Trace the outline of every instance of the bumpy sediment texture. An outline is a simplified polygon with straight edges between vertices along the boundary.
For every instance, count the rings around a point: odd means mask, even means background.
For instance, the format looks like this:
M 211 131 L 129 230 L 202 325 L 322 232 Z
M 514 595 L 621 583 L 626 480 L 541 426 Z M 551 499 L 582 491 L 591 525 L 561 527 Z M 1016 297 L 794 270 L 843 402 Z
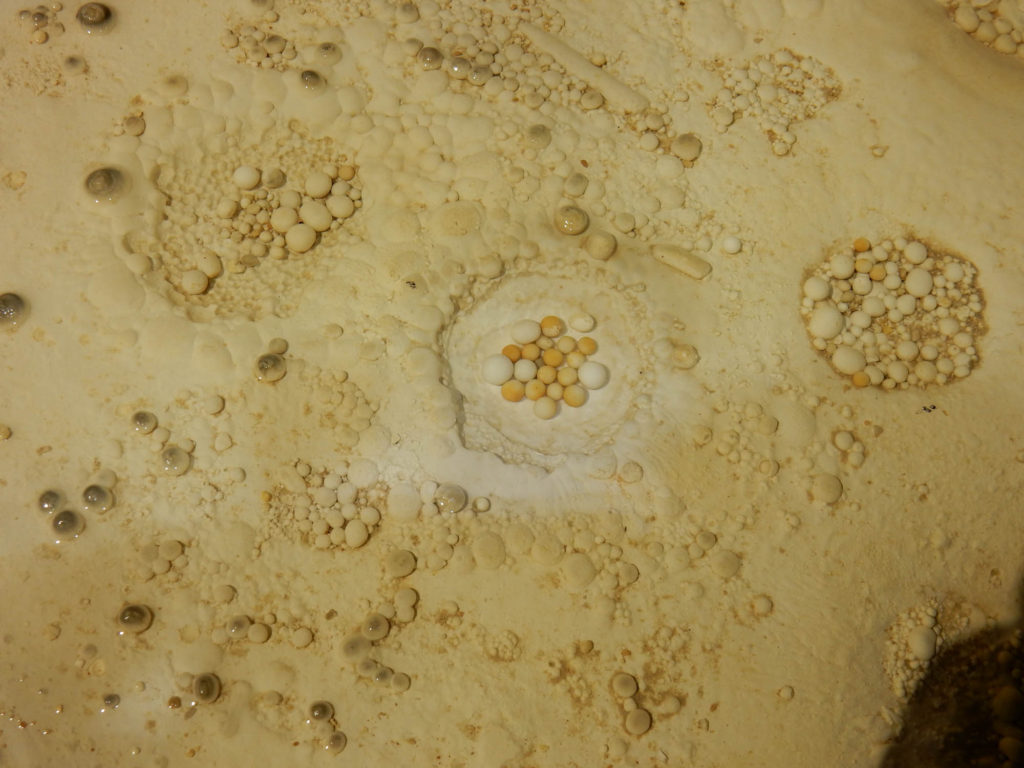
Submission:
M 0 260 L 0 487 L 4 501 L 4 623 L 0 676 L 0 763 L 7 765 L 236 765 L 258 755 L 266 764 L 449 766 L 830 766 L 1011 764 L 1022 759 L 1019 509 L 1024 483 L 1022 360 L 1021 174 L 1010 172 L 1024 115 L 1020 2 L 851 3 L 832 0 L 529 3 L 236 0 L 227 4 L 184 1 L 140 7 L 124 2 L 1 8 L 0 216 L 6 240 Z

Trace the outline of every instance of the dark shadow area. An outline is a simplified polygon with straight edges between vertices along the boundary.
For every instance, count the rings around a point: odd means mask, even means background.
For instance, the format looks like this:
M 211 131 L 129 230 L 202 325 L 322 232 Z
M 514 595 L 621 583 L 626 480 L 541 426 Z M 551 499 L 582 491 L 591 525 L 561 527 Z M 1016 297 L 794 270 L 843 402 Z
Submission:
M 880 768 L 973 768 L 1024 765 L 1024 631 L 1017 625 L 986 630 L 960 643 L 944 648 L 933 662 L 926 677 L 915 691 L 905 710 L 902 729 L 883 759 Z

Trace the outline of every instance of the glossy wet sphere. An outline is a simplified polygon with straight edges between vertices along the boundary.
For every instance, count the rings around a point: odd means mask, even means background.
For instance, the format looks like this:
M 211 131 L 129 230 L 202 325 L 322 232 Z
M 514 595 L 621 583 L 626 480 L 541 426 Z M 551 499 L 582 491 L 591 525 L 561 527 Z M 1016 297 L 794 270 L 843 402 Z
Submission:
M 267 354 L 262 356 L 257 360 L 256 367 L 256 378 L 260 381 L 273 383 L 283 378 L 287 371 L 287 366 L 285 360 L 281 355 L 275 354 Z
M 361 628 L 361 631 L 364 637 L 371 641 L 377 641 L 386 637 L 390 629 L 390 624 L 387 618 L 381 614 L 377 613 L 371 613 L 364 621 Z
M 111 202 L 117 199 L 124 190 L 126 183 L 124 175 L 121 171 L 115 168 L 106 167 L 92 171 L 85 179 L 85 188 L 90 197 L 97 202 Z
M 332 752 L 340 752 L 345 749 L 347 742 L 347 738 L 345 733 L 341 731 L 334 731 L 327 740 L 325 744 L 325 750 Z
M 437 509 L 443 513 L 453 513 L 461 511 L 466 505 L 468 501 L 468 497 L 466 491 L 459 485 L 452 483 L 445 483 L 437 488 L 434 499 Z
M 63 541 L 75 538 L 84 530 L 85 524 L 84 517 L 74 510 L 64 510 L 56 515 L 52 521 L 52 527 L 55 534 L 57 534 L 57 541 Z
M 117 617 L 117 623 L 120 628 L 119 634 L 124 634 L 128 632 L 139 634 L 149 628 L 153 620 L 153 611 L 148 607 L 141 604 L 129 604 L 122 608 Z
M 219 679 L 214 673 L 205 673 L 196 676 L 193 683 L 193 693 L 197 701 L 206 703 L 210 703 L 217 700 L 221 692 L 221 684 Z
M 245 637 L 252 625 L 251 619 L 245 615 L 239 615 L 230 619 L 227 624 L 226 629 L 227 633 L 233 637 Z
M 87 32 L 99 31 L 108 28 L 113 19 L 113 14 L 109 6 L 102 3 L 94 2 L 90 2 L 81 6 L 76 13 L 76 18 Z
M 342 58 L 342 51 L 335 43 L 329 42 L 325 42 L 318 45 L 316 49 L 316 54 L 320 61 L 330 64 L 334 64 Z
M 43 492 L 38 499 L 38 504 L 40 509 L 45 512 L 52 514 L 62 502 L 62 495 L 57 491 L 52 489 Z
M 334 714 L 334 710 L 333 705 L 326 701 L 316 701 L 311 705 L 309 713 L 312 720 L 320 721 L 329 720 Z
M 141 434 L 149 434 L 155 430 L 158 425 L 157 417 L 153 413 L 146 411 L 138 411 L 132 415 L 131 420 L 132 426 L 135 431 Z
M 161 451 L 160 458 L 162 468 L 166 474 L 174 476 L 179 476 L 185 473 L 190 468 L 191 462 L 191 456 L 184 450 L 178 446 L 174 445 L 169 445 Z
M 326 85 L 326 81 L 320 74 L 313 70 L 305 70 L 300 73 L 300 81 L 306 90 L 313 91 L 318 91 L 323 89 Z
M 27 311 L 24 300 L 18 295 L 14 293 L 5 293 L 0 296 L 0 326 L 16 327 L 23 321 Z
M 83 492 L 83 502 L 85 510 L 97 510 L 102 512 L 108 510 L 113 506 L 114 502 L 113 493 L 108 489 L 98 484 L 94 484 L 87 487 Z
M 417 55 L 417 60 L 424 70 L 435 70 L 440 68 L 443 62 L 443 54 L 436 48 L 427 46 L 420 49 Z

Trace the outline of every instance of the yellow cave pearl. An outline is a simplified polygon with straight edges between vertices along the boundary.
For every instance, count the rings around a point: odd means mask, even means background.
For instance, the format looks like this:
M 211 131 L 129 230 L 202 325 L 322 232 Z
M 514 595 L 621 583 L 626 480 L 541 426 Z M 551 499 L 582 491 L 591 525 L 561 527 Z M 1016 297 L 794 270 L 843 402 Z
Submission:
M 576 368 L 570 367 L 563 367 L 557 371 L 556 377 L 558 382 L 565 387 L 576 384 L 578 380 L 578 372 Z
M 594 354 L 597 350 L 597 343 L 593 338 L 586 336 L 579 339 L 577 343 L 577 349 L 583 354 L 588 356 Z
M 526 383 L 525 388 L 525 395 L 527 399 L 535 401 L 546 395 L 547 386 L 543 382 L 538 379 L 534 379 Z
M 542 358 L 545 364 L 552 367 L 557 368 L 563 363 L 564 357 L 563 353 L 557 349 L 554 348 L 543 351 Z
M 576 408 L 581 406 L 587 401 L 587 393 L 584 388 L 576 384 L 565 386 L 562 394 L 562 398 L 566 405 Z
M 550 338 L 554 338 L 562 335 L 565 331 L 565 323 L 559 318 L 553 315 L 544 317 L 540 322 L 540 326 L 542 334 Z
M 501 393 L 503 398 L 510 402 L 518 402 L 522 400 L 525 393 L 525 389 L 523 383 L 515 379 L 511 379 L 501 386 Z
M 538 380 L 539 380 L 546 385 L 551 383 L 556 380 L 559 371 L 555 368 L 551 366 L 546 365 L 538 368 L 536 376 Z

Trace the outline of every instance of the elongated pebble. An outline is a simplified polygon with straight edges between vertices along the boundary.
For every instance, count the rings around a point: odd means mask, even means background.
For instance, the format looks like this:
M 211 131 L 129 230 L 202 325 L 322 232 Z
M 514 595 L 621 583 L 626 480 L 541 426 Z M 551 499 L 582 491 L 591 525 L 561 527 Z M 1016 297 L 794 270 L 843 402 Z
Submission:
M 546 52 L 560 63 L 568 72 L 582 80 L 602 94 L 609 103 L 627 112 L 638 113 L 642 112 L 650 105 L 647 97 L 631 88 L 608 72 L 592 64 L 587 58 L 564 42 L 562 38 L 552 34 L 532 24 L 523 22 L 519 24 L 518 30 L 534 43 L 539 49 Z
M 675 245 L 661 243 L 651 246 L 651 253 L 658 261 L 675 270 L 687 276 L 697 280 L 703 280 L 712 270 L 711 264 L 701 257 L 692 252 Z
M 584 312 L 576 312 L 569 316 L 569 326 L 580 333 L 587 333 L 593 330 L 596 325 L 596 319 L 591 315 Z

